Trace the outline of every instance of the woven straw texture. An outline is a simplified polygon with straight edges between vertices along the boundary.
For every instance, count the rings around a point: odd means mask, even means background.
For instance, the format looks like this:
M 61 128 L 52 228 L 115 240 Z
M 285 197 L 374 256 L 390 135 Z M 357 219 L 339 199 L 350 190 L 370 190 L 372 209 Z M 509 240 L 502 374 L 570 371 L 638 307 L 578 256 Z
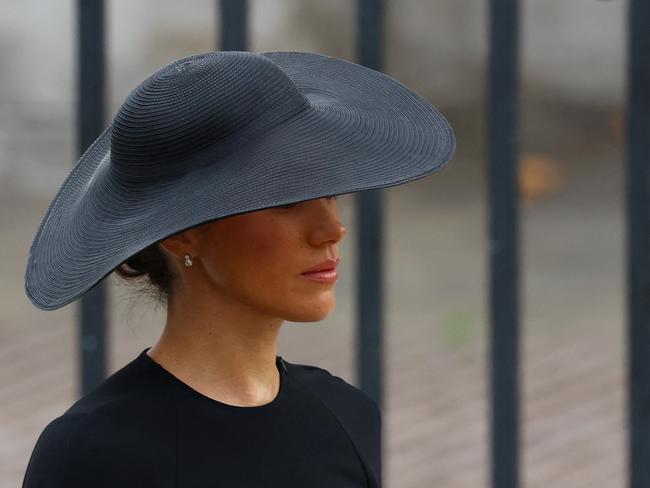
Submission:
M 98 283 L 127 258 L 160 239 L 210 220 L 293 202 L 402 184 L 437 171 L 452 158 L 456 144 L 452 128 L 437 109 L 402 83 L 382 73 L 339 58 L 309 52 L 269 52 L 219 51 L 182 58 L 165 66 L 144 80 L 128 97 L 109 126 L 77 161 L 48 207 L 31 246 L 25 276 L 25 291 L 36 307 L 50 311 L 69 304 Z

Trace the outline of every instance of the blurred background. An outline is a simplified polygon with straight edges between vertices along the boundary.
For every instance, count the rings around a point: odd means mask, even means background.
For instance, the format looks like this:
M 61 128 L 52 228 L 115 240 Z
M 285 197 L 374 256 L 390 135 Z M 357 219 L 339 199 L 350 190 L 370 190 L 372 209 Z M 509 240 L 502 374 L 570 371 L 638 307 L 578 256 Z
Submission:
M 625 73 L 625 3 L 617 0 L 521 0 L 519 168 L 521 235 L 521 482 L 527 488 L 623 487 L 626 478 L 624 309 L 623 112 Z M 386 488 L 487 487 L 489 482 L 487 269 L 486 108 L 487 3 L 473 0 L 385 0 L 384 72 L 413 88 L 441 110 L 456 130 L 457 154 L 447 167 L 424 179 L 385 190 L 385 328 L 384 481 Z M 3 239 L 0 278 L 0 488 L 20 486 L 31 451 L 43 427 L 78 398 L 77 302 L 50 313 L 35 308 L 24 293 L 24 274 L 29 246 L 51 199 L 76 160 L 75 128 L 76 4 L 69 0 L 3 2 L 0 21 L 0 223 Z M 160 66 L 180 57 L 217 48 L 219 16 L 214 1 L 110 0 L 106 2 L 108 115 L 111 119 L 132 88 Z M 319 52 L 355 61 L 355 2 L 347 0 L 250 0 L 249 49 L 253 51 L 294 50 Z M 318 365 L 356 385 L 354 366 L 356 232 L 353 196 L 339 197 L 340 216 L 350 232 L 342 244 L 336 308 L 322 323 L 286 323 L 280 335 L 279 354 L 292 362 Z M 110 276 L 109 373 L 117 370 L 158 339 L 165 313 Z

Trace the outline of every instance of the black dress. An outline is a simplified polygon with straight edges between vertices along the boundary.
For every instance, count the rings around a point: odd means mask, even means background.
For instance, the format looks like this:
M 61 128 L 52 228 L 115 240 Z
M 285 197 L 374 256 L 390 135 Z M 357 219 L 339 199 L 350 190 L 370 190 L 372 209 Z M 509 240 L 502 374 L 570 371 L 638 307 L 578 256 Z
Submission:
M 38 439 L 29 461 L 22 488 L 130 488 L 204 488 L 213 487 L 236 488 L 289 487 L 312 488 L 381 488 L 381 414 L 376 402 L 351 384 L 319 367 L 290 363 L 278 356 L 275 363 L 280 371 L 280 391 L 273 401 L 262 406 L 240 407 L 221 403 L 200 393 L 174 376 L 146 354 L 147 349 L 47 425 Z

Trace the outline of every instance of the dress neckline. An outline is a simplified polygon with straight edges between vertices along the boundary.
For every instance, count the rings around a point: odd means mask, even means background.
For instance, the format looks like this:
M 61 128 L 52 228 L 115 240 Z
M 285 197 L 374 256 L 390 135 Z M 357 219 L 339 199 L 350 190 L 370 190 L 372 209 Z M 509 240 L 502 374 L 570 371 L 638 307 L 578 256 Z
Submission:
M 140 353 L 138 360 L 149 368 L 162 376 L 167 382 L 172 384 L 201 401 L 211 404 L 215 407 L 221 409 L 239 412 L 264 412 L 276 409 L 283 400 L 285 395 L 287 370 L 284 361 L 280 356 L 276 356 L 276 366 L 280 374 L 279 379 L 280 385 L 277 393 L 274 399 L 265 404 L 252 406 L 240 406 L 228 404 L 217 400 L 205 395 L 178 378 L 148 355 L 147 351 L 152 348 L 149 346 Z

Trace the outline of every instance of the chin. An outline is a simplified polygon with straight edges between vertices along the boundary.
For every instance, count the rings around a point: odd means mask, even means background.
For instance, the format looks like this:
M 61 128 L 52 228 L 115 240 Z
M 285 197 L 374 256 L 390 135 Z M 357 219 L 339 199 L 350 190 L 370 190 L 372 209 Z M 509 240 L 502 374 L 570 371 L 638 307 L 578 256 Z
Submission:
M 293 322 L 316 322 L 325 319 L 334 308 L 334 302 L 333 302 L 315 304 L 311 306 L 302 305 L 293 309 L 288 309 L 284 316 L 285 320 Z

